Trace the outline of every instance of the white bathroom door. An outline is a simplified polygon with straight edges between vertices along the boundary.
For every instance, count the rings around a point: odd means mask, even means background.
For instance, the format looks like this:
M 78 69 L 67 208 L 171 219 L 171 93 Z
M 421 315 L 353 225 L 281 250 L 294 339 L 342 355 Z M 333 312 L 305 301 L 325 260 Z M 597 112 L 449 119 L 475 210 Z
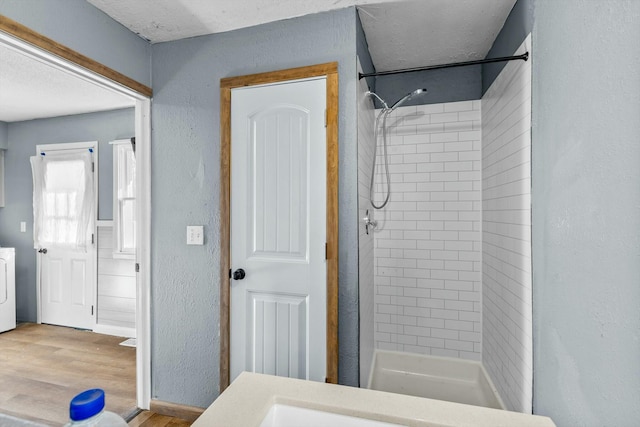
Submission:
M 326 232 L 326 130 L 325 126 L 326 78 L 322 78 L 232 89 L 231 95 L 231 246 L 230 371 L 231 382 L 243 371 L 248 371 L 324 382 L 326 373 L 326 352 L 327 278 L 325 254 Z
M 39 322 L 44 323 L 92 330 L 95 326 L 95 303 L 97 283 L 96 265 L 97 261 L 95 241 L 96 183 L 92 176 L 87 180 L 93 188 L 88 192 L 78 176 L 95 175 L 95 166 L 90 166 L 89 171 L 83 161 L 71 159 L 74 154 L 88 152 L 91 147 L 92 164 L 96 164 L 96 143 L 71 143 L 69 144 L 55 144 L 37 147 L 37 156 L 44 152 L 49 162 L 45 172 L 47 184 L 45 195 L 46 212 L 34 221 L 48 222 L 54 225 L 43 232 L 43 241 L 37 248 L 38 285 Z M 73 222 L 78 213 L 74 211 L 73 202 L 76 192 L 86 192 L 93 208 L 84 239 L 86 243 L 86 250 L 73 249 L 69 248 L 69 241 L 75 240 L 73 227 L 64 226 Z

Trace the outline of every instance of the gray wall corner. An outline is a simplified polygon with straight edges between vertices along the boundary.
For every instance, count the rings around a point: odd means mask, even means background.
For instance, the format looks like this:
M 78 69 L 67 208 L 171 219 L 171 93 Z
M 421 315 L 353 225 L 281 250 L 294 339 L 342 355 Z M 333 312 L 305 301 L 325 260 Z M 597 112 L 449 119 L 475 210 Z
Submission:
M 486 58 L 493 58 L 513 55 L 516 50 L 532 31 L 534 22 L 534 0 L 517 0 L 487 55 Z M 482 64 L 482 95 L 484 95 L 506 65 L 506 62 Z
M 355 14 L 356 18 L 356 40 L 357 44 L 356 49 L 357 54 L 363 73 L 371 73 L 376 71 L 370 53 L 363 26 L 360 17 L 358 9 L 356 8 L 357 13 Z M 375 77 L 367 77 L 366 80 L 370 91 L 375 91 L 375 85 L 376 81 Z

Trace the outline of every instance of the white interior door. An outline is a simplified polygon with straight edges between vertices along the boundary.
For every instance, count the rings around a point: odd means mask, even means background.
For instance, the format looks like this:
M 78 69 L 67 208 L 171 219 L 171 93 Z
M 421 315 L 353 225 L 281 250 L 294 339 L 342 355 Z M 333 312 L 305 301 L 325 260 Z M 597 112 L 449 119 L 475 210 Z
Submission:
M 56 144 L 36 147 L 38 156 L 44 152 L 47 158 L 47 165 L 42 169 L 43 195 L 41 213 L 34 215 L 34 221 L 40 221 L 34 228 L 37 249 L 39 303 L 40 322 L 57 325 L 86 329 L 93 329 L 95 325 L 94 305 L 97 284 L 96 267 L 95 220 L 97 187 L 95 179 L 96 151 L 96 143 L 78 143 L 76 144 Z M 79 220 L 80 212 L 75 201 L 80 193 L 89 199 L 91 209 L 85 230 L 76 232 L 76 224 Z M 80 153 L 89 153 L 90 163 L 75 156 Z M 80 240 L 84 247 L 75 247 Z
M 230 376 L 231 382 L 243 371 L 247 371 L 319 381 L 325 381 L 326 367 L 326 286 L 327 277 L 325 255 L 326 229 L 326 130 L 325 126 L 326 78 L 317 78 L 278 84 L 232 89 L 231 96 L 231 262 L 232 269 L 230 323 L 231 335 Z

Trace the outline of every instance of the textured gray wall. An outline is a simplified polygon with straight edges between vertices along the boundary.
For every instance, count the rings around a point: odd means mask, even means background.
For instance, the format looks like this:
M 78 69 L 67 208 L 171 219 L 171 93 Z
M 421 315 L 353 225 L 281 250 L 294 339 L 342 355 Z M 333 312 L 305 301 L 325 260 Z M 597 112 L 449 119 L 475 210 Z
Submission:
M 533 27 L 534 11 L 534 0 L 517 0 L 506 20 L 504 25 L 494 42 L 486 58 L 494 58 L 498 57 L 511 56 L 531 32 Z M 505 66 L 507 62 L 482 64 L 482 96 L 486 92 Z
M 0 149 L 7 149 L 8 147 L 8 128 L 7 123 L 0 121 Z
M 558 426 L 637 426 L 640 415 L 640 169 L 640 3 L 636 0 L 536 0 L 534 29 L 532 163 L 534 318 L 534 412 L 552 417 Z
M 12 19 L 60 43 L 110 67 L 146 85 L 151 86 L 151 47 L 148 42 L 135 34 L 84 0 L 0 0 L 0 14 Z
M 219 34 L 154 45 L 153 50 L 152 165 L 152 379 L 152 398 L 203 407 L 210 404 L 218 394 L 219 378 L 219 191 L 219 161 L 220 139 L 219 83 L 221 78 L 335 61 L 339 62 L 340 107 L 339 122 L 340 236 L 339 293 L 340 349 L 339 381 L 344 384 L 358 385 L 357 217 L 356 64 L 355 8 L 307 16 Z M 205 246 L 185 246 L 185 227 L 190 224 L 205 226 Z
M 33 243 L 32 178 L 29 157 L 35 155 L 37 144 L 44 144 L 74 142 L 99 141 L 99 213 L 101 219 L 111 219 L 112 193 L 112 150 L 108 142 L 115 139 L 131 137 L 134 131 L 134 109 L 121 110 L 56 118 L 8 123 L 9 148 L 5 153 L 5 207 L 0 209 L 0 246 L 16 247 L 16 282 L 17 316 L 19 321 L 36 321 L 36 258 Z M 27 221 L 27 232 L 22 234 L 19 230 L 21 221 Z
M 356 49 L 357 53 L 363 73 L 370 73 L 376 71 L 369 51 L 368 45 L 362 24 L 358 13 L 356 13 Z M 375 91 L 376 77 L 368 77 L 366 79 L 369 90 Z

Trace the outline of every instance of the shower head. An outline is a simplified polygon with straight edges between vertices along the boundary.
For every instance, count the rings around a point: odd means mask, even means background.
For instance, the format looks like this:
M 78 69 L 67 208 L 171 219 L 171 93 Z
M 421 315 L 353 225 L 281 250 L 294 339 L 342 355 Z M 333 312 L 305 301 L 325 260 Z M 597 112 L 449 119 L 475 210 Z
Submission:
M 379 100 L 382 105 L 383 105 L 384 109 L 389 109 L 388 104 L 379 96 L 375 93 L 371 91 L 369 91 L 365 92 L 365 96 L 366 95 L 374 97 Z
M 420 88 L 420 89 L 413 90 L 415 91 L 409 93 L 395 103 L 390 107 L 390 112 L 394 110 L 400 106 L 407 101 L 416 96 L 427 93 L 427 89 L 423 88 Z

